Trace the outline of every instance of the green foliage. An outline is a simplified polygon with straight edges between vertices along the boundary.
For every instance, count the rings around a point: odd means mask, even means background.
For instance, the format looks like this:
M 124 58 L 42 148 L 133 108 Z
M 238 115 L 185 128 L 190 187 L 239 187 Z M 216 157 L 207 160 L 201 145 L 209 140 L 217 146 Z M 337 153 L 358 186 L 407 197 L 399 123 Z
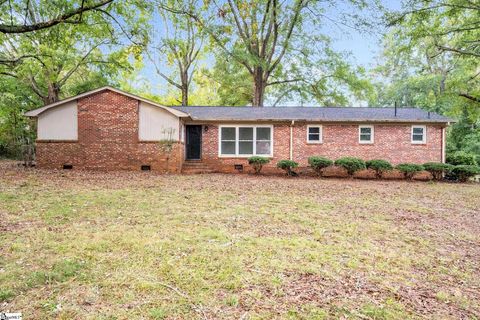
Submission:
M 322 169 L 331 166 L 333 163 L 333 161 L 327 158 L 318 156 L 313 156 L 308 158 L 308 162 L 313 169 L 321 176 L 322 174 Z
M 424 170 L 424 167 L 422 165 L 410 163 L 403 163 L 396 166 L 396 169 L 404 173 L 406 179 L 412 179 L 415 173 L 419 172 Z
M 477 165 L 476 156 L 473 154 L 468 153 L 463 151 L 459 151 L 449 154 L 447 154 L 447 163 L 454 165 Z
M 468 0 L 447 0 L 442 2 L 422 1 L 406 1 L 399 12 L 390 12 L 386 17 L 391 27 L 390 31 L 384 37 L 383 63 L 376 68 L 376 76 L 381 75 L 381 82 L 376 83 L 377 95 L 370 101 L 370 105 L 381 106 L 411 106 L 418 107 L 452 117 L 458 120 L 447 132 L 447 147 L 449 152 L 462 150 L 480 155 L 480 110 L 478 106 L 480 101 L 480 78 L 478 73 L 479 57 L 478 47 L 471 46 L 472 41 L 480 36 L 480 28 L 478 24 L 478 10 L 468 5 Z M 475 55 L 472 51 L 478 51 Z
M 0 289 L 0 302 L 3 302 L 8 300 L 14 297 L 15 295 L 13 291 L 5 289 Z
M 61 24 L 41 30 L 24 34 L 0 34 L 0 113 L 0 154 L 10 157 L 19 157 L 22 146 L 35 138 L 34 122 L 22 116 L 23 112 L 105 85 L 116 85 L 123 72 L 132 71 L 132 60 L 141 59 L 141 46 L 148 38 L 145 22 L 148 5 L 140 1 L 135 0 L 127 2 L 114 2 L 97 10 L 90 11 L 82 14 L 82 22 Z M 42 1 L 40 6 L 39 2 L 22 0 L 13 2 L 11 9 L 0 11 L 0 21 L 13 14 L 13 23 L 28 24 L 47 17 L 57 17 L 59 13 L 80 6 L 83 2 L 78 0 L 68 1 Z M 131 41 L 127 43 L 122 41 L 124 33 L 128 33 Z M 27 6 L 29 6 L 29 14 L 25 15 Z M 112 20 L 115 15 L 119 21 Z M 4 10 L 6 4 L 0 4 Z
M 270 162 L 270 159 L 266 157 L 257 156 L 253 156 L 247 159 L 250 165 L 252 165 L 256 174 L 259 174 L 264 164 L 266 164 Z
M 64 260 L 55 264 L 51 270 L 47 271 L 36 271 L 30 274 L 29 278 L 27 280 L 27 286 L 32 287 L 57 282 L 65 282 L 70 278 L 76 276 L 84 266 L 83 263 L 72 260 Z
M 457 179 L 462 182 L 466 182 L 469 178 L 474 176 L 480 174 L 480 167 L 473 165 L 458 165 L 453 167 L 452 172 Z
M 353 157 L 343 157 L 335 161 L 335 165 L 345 168 L 350 176 L 353 176 L 354 173 L 358 171 L 366 168 L 365 161 L 361 159 Z
M 435 180 L 441 180 L 443 176 L 443 174 L 447 173 L 452 170 L 453 166 L 449 164 L 442 163 L 436 162 L 431 162 L 423 164 L 423 166 L 425 170 L 430 172 Z
M 298 175 L 291 169 L 298 167 L 299 164 L 296 162 L 292 160 L 279 160 L 281 161 L 277 162 L 277 167 L 281 169 L 286 171 L 287 175 L 292 176 Z
M 389 171 L 393 169 L 393 166 L 388 161 L 379 159 L 372 159 L 374 160 L 369 160 L 365 162 L 367 168 L 375 170 L 377 179 L 382 177 L 383 172 Z
M 244 106 L 252 103 L 253 99 L 253 94 L 252 90 L 253 84 L 252 78 L 244 67 L 236 61 L 221 51 L 217 50 L 214 55 L 215 59 L 215 64 L 210 68 L 202 68 L 194 79 L 196 87 L 192 94 L 192 99 L 199 100 L 200 104 L 220 105 L 225 106 Z M 214 101 L 202 101 L 202 95 L 207 90 L 209 98 Z
M 167 318 L 168 313 L 164 310 L 160 308 L 151 308 L 149 312 L 150 317 L 155 320 L 162 320 Z
M 332 48 L 330 39 L 323 31 L 324 19 L 319 19 L 308 12 L 323 12 L 325 4 L 318 2 L 297 1 L 291 2 L 251 1 L 243 2 L 227 1 L 219 8 L 217 3 L 206 1 L 203 6 L 197 6 L 196 10 L 189 10 L 188 16 L 192 17 L 209 36 L 210 43 L 216 53 L 216 60 L 211 85 L 219 87 L 220 100 L 230 100 L 235 106 L 245 101 L 254 105 L 263 105 L 266 98 L 274 104 L 287 100 L 308 101 L 316 101 L 323 104 L 336 103 L 345 104 L 351 95 L 357 98 L 364 97 L 371 87 L 369 80 L 364 78 L 365 70 L 350 65 L 348 54 L 335 52 Z M 347 8 L 358 12 L 365 8 L 364 4 L 353 1 L 341 1 L 342 10 L 339 15 L 359 23 L 361 19 L 356 15 L 347 15 Z M 178 9 L 178 5 L 169 3 L 168 7 Z M 339 1 L 332 2 L 328 4 L 335 7 Z
M 186 106 L 190 104 L 189 94 L 191 90 L 190 85 L 193 78 L 197 70 L 197 63 L 205 49 L 204 42 L 206 35 L 201 29 L 199 24 L 194 21 L 190 16 L 179 14 L 166 10 L 160 10 L 159 12 L 165 26 L 164 34 L 154 49 L 157 54 L 150 58 L 153 62 L 157 73 L 165 80 L 170 87 L 178 92 L 175 94 L 177 103 Z M 198 0 L 183 0 L 181 1 L 175 1 L 175 6 L 191 10 L 202 7 Z M 174 3 L 170 2 L 171 6 Z

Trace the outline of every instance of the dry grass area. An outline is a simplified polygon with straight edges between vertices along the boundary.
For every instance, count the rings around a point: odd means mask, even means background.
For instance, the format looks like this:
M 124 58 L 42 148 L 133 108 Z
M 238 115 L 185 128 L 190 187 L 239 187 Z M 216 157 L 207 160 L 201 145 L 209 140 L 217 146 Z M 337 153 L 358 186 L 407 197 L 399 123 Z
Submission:
M 0 162 L 0 310 L 22 312 L 25 319 L 359 319 L 480 319 L 480 185 L 393 181 L 269 177 L 242 175 L 156 175 L 152 173 L 124 173 L 60 172 L 17 169 L 12 162 Z

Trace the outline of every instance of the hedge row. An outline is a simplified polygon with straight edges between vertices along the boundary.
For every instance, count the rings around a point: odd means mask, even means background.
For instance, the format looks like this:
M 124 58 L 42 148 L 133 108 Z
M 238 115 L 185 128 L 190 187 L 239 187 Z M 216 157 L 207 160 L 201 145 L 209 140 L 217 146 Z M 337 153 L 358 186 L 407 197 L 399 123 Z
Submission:
M 316 171 L 319 176 L 322 176 L 323 169 L 333 165 L 345 168 L 349 176 L 353 176 L 358 171 L 365 169 L 373 169 L 377 178 L 381 178 L 385 172 L 393 170 L 394 168 L 402 172 L 407 179 L 412 179 L 415 173 L 425 170 L 431 173 L 435 180 L 442 180 L 445 174 L 454 179 L 462 182 L 466 181 L 471 177 L 480 174 L 480 167 L 476 165 L 476 162 L 471 162 L 470 158 L 462 156 L 455 158 L 457 165 L 433 162 L 429 162 L 422 165 L 410 163 L 401 163 L 394 167 L 391 163 L 382 159 L 377 159 L 365 161 L 359 158 L 351 157 L 343 157 L 334 161 L 325 157 L 317 156 L 308 157 L 308 164 Z M 292 176 L 298 175 L 294 170 L 299 164 L 292 160 L 282 160 L 277 163 L 277 167 L 285 171 L 287 175 Z M 264 165 L 270 162 L 270 158 L 255 156 L 248 159 L 249 163 L 258 175 Z M 466 159 L 467 164 L 463 163 L 461 157 Z

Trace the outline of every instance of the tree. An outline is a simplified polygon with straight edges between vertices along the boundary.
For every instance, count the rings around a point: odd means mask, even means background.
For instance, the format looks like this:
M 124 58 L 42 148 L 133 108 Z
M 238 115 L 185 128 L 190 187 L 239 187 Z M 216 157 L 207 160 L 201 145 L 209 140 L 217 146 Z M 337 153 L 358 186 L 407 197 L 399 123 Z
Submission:
M 0 34 L 0 153 L 12 156 L 20 155 L 21 146 L 33 140 L 35 131 L 30 121 L 22 116 L 24 112 L 58 100 L 66 96 L 72 96 L 107 84 L 116 85 L 121 72 L 130 70 L 131 56 L 139 57 L 141 44 L 148 39 L 141 28 L 146 16 L 143 3 L 134 1 L 111 3 L 108 7 L 96 8 L 82 14 L 82 23 L 63 23 L 31 32 L 16 34 Z M 30 1 L 24 24 L 31 25 L 57 14 L 59 10 L 66 9 L 59 1 L 48 1 L 42 2 Z M 24 5 L 24 2 L 11 2 L 16 6 Z M 92 1 L 84 1 L 83 5 L 91 5 Z M 17 12 L 19 7 L 14 7 L 11 12 Z M 78 2 L 71 1 L 69 5 Z
M 20 148 L 28 140 L 34 141 L 34 130 L 30 130 L 28 119 L 22 116 L 23 112 L 30 110 L 32 105 L 36 105 L 40 102 L 36 96 L 30 91 L 28 87 L 18 83 L 15 79 L 7 77 L 0 78 L 1 82 L 0 103 L 0 157 L 4 156 L 9 157 L 19 157 L 21 152 Z
M 347 61 L 347 55 L 333 51 L 330 47 L 327 41 L 320 50 L 317 48 L 316 52 L 302 55 L 287 59 L 283 66 L 272 76 L 272 80 L 267 88 L 267 93 L 273 106 L 281 105 L 283 101 L 296 101 L 299 105 L 309 104 L 314 102 L 320 105 L 337 106 L 343 106 L 348 105 L 353 96 L 358 102 L 368 100 L 375 88 L 367 78 L 364 69 L 360 67 L 353 67 Z M 282 81 L 282 79 L 291 79 L 288 81 Z
M 430 50 L 430 56 L 432 59 L 440 56 L 446 57 L 446 53 L 450 53 L 453 57 L 469 60 L 478 66 L 480 55 L 480 48 L 479 44 L 480 28 L 479 18 L 480 4 L 477 2 L 469 0 L 439 0 L 417 1 L 410 0 L 404 6 L 403 11 L 389 13 L 386 17 L 388 25 L 398 27 L 404 37 L 410 39 L 413 43 L 425 42 L 429 42 Z M 461 97 L 476 103 L 480 103 L 480 95 L 477 85 L 472 93 L 467 87 L 465 90 L 460 90 L 456 93 Z M 471 67 L 468 72 L 471 80 L 477 82 L 480 74 L 476 67 Z
M 480 151 L 474 142 L 480 129 L 480 85 L 479 58 L 475 55 L 480 34 L 479 29 L 477 4 L 464 0 L 452 1 L 441 1 L 407 2 L 400 12 L 389 13 L 386 17 L 391 29 L 383 39 L 384 47 L 381 64 L 375 70 L 378 81 L 376 85 L 378 94 L 370 100 L 370 104 L 376 106 L 394 105 L 403 106 L 414 106 L 447 115 L 459 120 L 449 128 L 447 138 L 447 153 L 459 150 L 472 151 L 480 155 Z
M 321 23 L 323 17 L 318 13 L 322 11 L 319 2 L 305 0 L 285 1 L 272 0 L 262 1 L 253 0 L 247 1 L 239 1 L 230 0 L 220 3 L 214 1 L 204 2 L 207 9 L 208 16 L 198 11 L 183 7 L 174 7 L 164 3 L 160 6 L 166 10 L 178 14 L 183 14 L 188 16 L 201 26 L 203 30 L 209 34 L 211 40 L 228 55 L 245 68 L 252 79 L 253 91 L 252 106 L 263 106 L 265 98 L 266 87 L 270 86 L 298 82 L 297 78 L 290 78 L 289 74 L 281 72 L 282 64 L 286 59 L 290 63 L 295 60 L 295 56 L 304 54 L 307 58 L 313 54 L 312 45 L 325 41 L 325 37 L 319 34 Z M 276 80 L 271 80 L 272 76 Z
M 82 18 L 85 23 L 81 25 L 67 24 L 20 35 L 6 35 L 0 36 L 0 55 L 4 60 L 17 61 L 17 63 L 9 64 L 4 64 L 0 71 L 1 75 L 11 77 L 26 85 L 46 104 L 58 101 L 64 88 L 68 86 L 72 79 L 87 81 L 86 76 L 93 70 L 102 72 L 115 76 L 119 69 L 129 67 L 128 55 L 135 51 L 136 45 L 124 46 L 117 38 L 121 36 L 110 23 L 110 20 L 105 20 L 105 14 L 113 14 L 106 11 L 102 13 L 85 13 Z M 30 12 L 26 17 L 26 23 L 34 23 L 43 12 L 55 11 L 55 9 L 47 5 L 41 8 L 30 6 Z M 126 15 L 122 18 L 128 23 L 134 21 Z
M 225 55 L 222 50 L 216 50 L 214 53 L 215 64 L 209 68 L 204 67 L 194 80 L 196 85 L 195 93 L 196 97 L 202 91 L 208 90 L 215 98 L 211 104 L 226 106 L 244 106 L 252 103 L 253 99 L 253 82 L 248 72 L 245 68 L 229 55 Z
M 56 9 L 51 16 L 44 17 L 43 15 L 39 15 L 37 10 L 39 6 L 45 6 L 48 4 L 43 1 L 36 1 L 28 0 L 26 1 L 2 1 L 0 4 L 0 33 L 9 34 L 17 34 L 31 32 L 52 27 L 59 24 L 78 24 L 83 23 L 83 14 L 89 11 L 95 10 L 105 6 L 114 0 L 80 1 L 74 1 L 50 0 L 48 2 L 56 7 Z
M 155 58 L 150 57 L 156 67 L 157 73 L 171 85 L 177 88 L 181 91 L 181 105 L 186 107 L 189 103 L 188 95 L 191 83 L 196 68 L 196 64 L 203 47 L 204 36 L 193 19 L 187 16 L 177 14 L 164 10 L 160 10 L 160 15 L 163 19 L 163 25 L 165 34 L 160 41 L 159 45 L 155 49 L 160 55 L 159 59 Z M 157 63 L 157 59 L 162 63 L 166 61 L 168 66 L 173 66 L 177 70 L 169 75 L 161 70 Z M 197 0 L 183 0 L 183 7 L 192 10 L 199 5 Z M 178 1 L 171 1 L 168 5 L 178 5 Z

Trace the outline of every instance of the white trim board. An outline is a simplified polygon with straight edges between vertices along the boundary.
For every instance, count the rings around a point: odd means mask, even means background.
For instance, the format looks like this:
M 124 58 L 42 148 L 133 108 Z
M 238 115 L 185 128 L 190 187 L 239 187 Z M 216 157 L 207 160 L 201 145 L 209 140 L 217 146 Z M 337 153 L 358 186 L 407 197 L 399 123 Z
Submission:
M 27 112 L 23 115 L 30 117 L 36 117 L 40 114 L 52 108 L 63 105 L 71 101 L 77 100 L 98 93 L 102 91 L 108 90 L 131 98 L 137 100 L 145 102 L 152 105 L 163 109 L 169 112 L 178 117 L 189 117 L 189 115 L 184 112 L 165 106 L 151 100 L 132 94 L 126 92 L 109 86 L 105 86 L 100 88 L 83 93 L 45 106 L 40 108 L 35 109 Z

